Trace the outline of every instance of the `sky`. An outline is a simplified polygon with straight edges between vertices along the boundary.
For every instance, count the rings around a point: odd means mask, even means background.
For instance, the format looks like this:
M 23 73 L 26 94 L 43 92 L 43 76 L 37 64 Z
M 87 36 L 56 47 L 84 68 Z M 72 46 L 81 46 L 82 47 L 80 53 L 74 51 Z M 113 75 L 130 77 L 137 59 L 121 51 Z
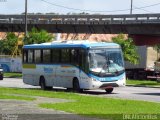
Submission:
M 129 14 L 130 12 L 131 0 L 28 0 L 28 13 L 50 13 L 52 12 L 61 14 L 74 13 L 80 13 L 84 12 L 92 14 Z M 160 0 L 133 0 L 133 14 L 153 13 L 160 13 Z M 20 14 L 24 12 L 25 10 L 25 0 L 0 0 L 0 14 Z

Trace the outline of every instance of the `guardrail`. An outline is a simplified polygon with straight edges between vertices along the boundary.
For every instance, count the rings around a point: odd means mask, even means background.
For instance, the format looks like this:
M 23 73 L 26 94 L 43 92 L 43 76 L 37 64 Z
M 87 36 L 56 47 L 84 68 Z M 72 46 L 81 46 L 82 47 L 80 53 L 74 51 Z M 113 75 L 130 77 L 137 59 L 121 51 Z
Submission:
M 160 23 L 160 14 L 135 14 L 133 15 L 28 15 L 28 21 L 27 19 L 28 24 L 129 24 L 146 23 Z M 25 16 L 23 15 L 0 15 L 0 23 L 9 24 L 24 24 L 25 22 Z

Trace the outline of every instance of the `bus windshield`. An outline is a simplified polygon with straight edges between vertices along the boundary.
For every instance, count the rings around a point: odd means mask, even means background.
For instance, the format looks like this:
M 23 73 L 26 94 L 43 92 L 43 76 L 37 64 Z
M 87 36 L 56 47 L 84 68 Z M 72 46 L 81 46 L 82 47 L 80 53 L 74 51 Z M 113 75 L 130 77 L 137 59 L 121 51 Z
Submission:
M 117 48 L 106 48 L 102 49 L 93 49 L 89 50 L 89 69 L 92 74 L 99 76 L 113 76 L 118 75 L 124 72 L 124 65 L 121 49 Z

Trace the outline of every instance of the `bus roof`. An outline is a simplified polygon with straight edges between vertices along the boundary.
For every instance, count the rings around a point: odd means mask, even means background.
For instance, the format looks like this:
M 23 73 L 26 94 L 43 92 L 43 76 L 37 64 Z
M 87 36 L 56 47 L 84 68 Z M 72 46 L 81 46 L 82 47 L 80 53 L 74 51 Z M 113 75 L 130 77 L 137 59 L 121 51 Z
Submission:
M 84 41 L 56 41 L 49 43 L 36 44 L 26 45 L 22 48 L 27 49 L 42 49 L 43 47 L 43 49 L 47 48 L 45 49 L 50 48 L 86 48 L 84 49 L 91 48 L 97 48 L 99 47 L 104 48 L 102 47 L 109 48 L 119 48 L 120 46 L 118 44 L 109 42 L 108 43 L 106 42 L 92 42 L 86 41 L 82 40 Z

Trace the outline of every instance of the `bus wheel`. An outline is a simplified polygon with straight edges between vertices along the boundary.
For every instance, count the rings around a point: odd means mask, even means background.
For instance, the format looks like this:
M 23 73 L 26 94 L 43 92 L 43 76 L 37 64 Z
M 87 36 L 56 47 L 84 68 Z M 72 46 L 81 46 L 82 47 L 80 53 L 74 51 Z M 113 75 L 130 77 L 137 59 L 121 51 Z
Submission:
M 71 92 L 72 90 L 72 88 L 67 88 L 66 90 L 67 92 Z
M 40 86 L 42 90 L 51 90 L 52 88 L 53 87 L 48 87 L 46 86 L 44 77 L 41 77 L 40 80 Z
M 107 91 L 105 92 L 109 94 L 112 93 L 113 89 L 114 88 L 108 88 L 104 90 Z
M 78 79 L 74 79 L 73 82 L 73 91 L 76 92 L 82 92 L 83 90 L 82 88 L 81 90 Z

